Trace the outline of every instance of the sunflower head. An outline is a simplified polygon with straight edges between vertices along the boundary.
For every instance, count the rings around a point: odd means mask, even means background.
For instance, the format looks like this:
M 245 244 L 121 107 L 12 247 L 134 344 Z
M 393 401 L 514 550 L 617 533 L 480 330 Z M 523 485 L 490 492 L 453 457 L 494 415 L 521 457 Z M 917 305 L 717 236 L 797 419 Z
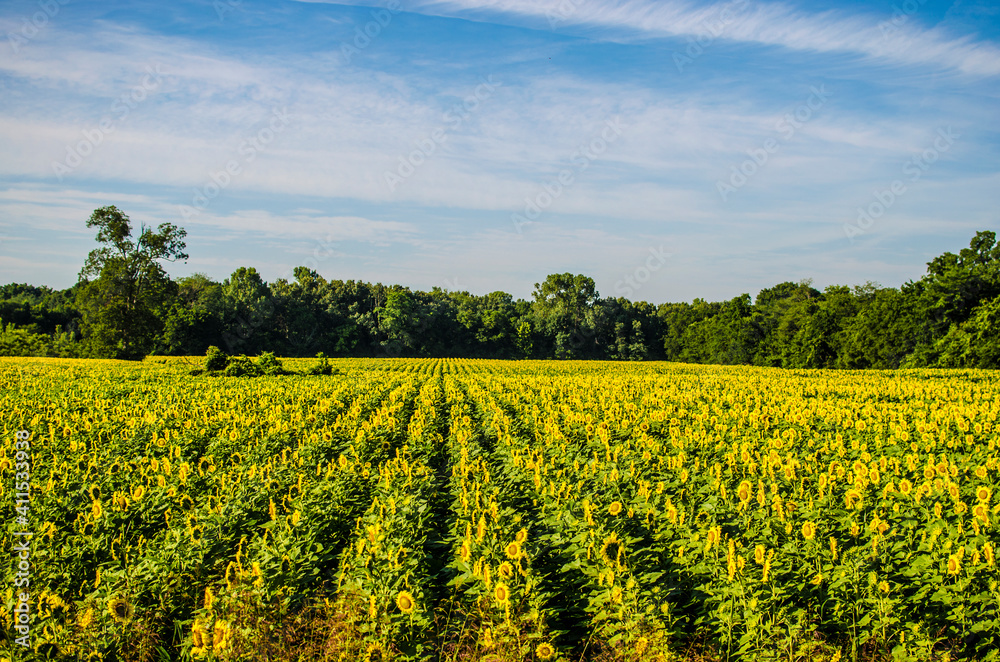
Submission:
M 412 594 L 406 591 L 402 591 L 397 595 L 396 604 L 400 611 L 408 614 L 413 613 L 416 607 L 416 603 Z
M 516 539 L 508 544 L 505 548 L 505 553 L 507 557 L 512 560 L 515 560 L 521 557 L 522 551 L 520 544 Z
M 227 621 L 220 620 L 215 622 L 213 633 L 213 649 L 217 650 L 224 650 L 227 646 L 229 642 L 230 632 L 230 628 Z
M 549 660 L 554 657 L 556 652 L 553 646 L 547 642 L 542 642 L 536 647 L 535 652 L 536 656 L 541 660 Z
M 199 619 L 196 619 L 192 627 L 192 634 L 193 648 L 200 649 L 206 648 L 209 642 L 204 622 Z
M 507 585 L 502 582 L 498 582 L 494 588 L 494 596 L 497 601 L 502 604 L 507 603 L 510 597 L 510 591 Z
M 621 513 L 623 507 L 620 501 L 613 501 L 609 506 L 608 511 L 610 515 L 615 516 Z
M 125 622 L 130 620 L 134 614 L 134 609 L 127 599 L 120 598 L 112 598 L 108 604 L 108 612 L 116 622 Z
M 806 521 L 802 526 L 802 533 L 803 537 L 807 540 L 814 540 L 816 533 L 816 527 L 814 523 L 810 521 Z
M 608 565 L 613 565 L 617 563 L 621 554 L 621 544 L 615 533 L 613 533 L 604 539 L 600 552 L 602 557 Z
M 741 503 L 746 503 L 750 500 L 752 492 L 752 487 L 748 481 L 744 480 L 740 484 L 737 490 L 737 495 Z

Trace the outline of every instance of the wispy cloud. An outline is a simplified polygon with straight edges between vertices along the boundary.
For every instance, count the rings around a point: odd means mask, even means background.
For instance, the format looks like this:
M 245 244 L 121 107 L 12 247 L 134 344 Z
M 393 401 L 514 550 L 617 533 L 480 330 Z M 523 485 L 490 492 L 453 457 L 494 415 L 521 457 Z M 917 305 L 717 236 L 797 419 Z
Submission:
M 820 53 L 843 52 L 901 65 L 919 65 L 956 70 L 968 75 L 992 77 L 1000 74 L 1000 49 L 993 43 L 950 33 L 942 29 L 923 28 L 910 21 L 890 30 L 883 25 L 891 16 L 872 12 L 861 16 L 837 10 L 811 14 L 780 3 L 761 3 L 750 0 L 727 1 L 709 5 L 671 0 L 619 0 L 610 2 L 591 0 L 413 0 L 402 5 L 408 11 L 430 15 L 484 20 L 510 21 L 520 19 L 538 27 L 558 27 L 575 26 L 629 31 L 634 37 L 695 37 L 707 35 L 724 10 L 735 15 L 736 19 L 727 22 L 720 39 Z M 349 5 L 378 6 L 377 1 L 341 2 L 334 0 L 297 0 L 303 2 Z

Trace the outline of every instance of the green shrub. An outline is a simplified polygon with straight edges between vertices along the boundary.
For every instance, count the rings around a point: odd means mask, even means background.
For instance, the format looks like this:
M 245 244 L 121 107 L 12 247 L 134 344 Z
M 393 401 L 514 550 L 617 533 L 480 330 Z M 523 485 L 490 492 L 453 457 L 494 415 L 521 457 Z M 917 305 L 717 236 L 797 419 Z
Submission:
M 208 346 L 206 353 L 205 370 L 210 371 L 220 371 L 226 369 L 230 357 L 216 346 Z
M 251 359 L 243 354 L 239 356 L 229 357 L 224 373 L 226 376 L 241 377 L 250 377 L 262 375 L 261 367 Z
M 266 375 L 280 375 L 285 373 L 282 363 L 278 360 L 272 352 L 264 352 L 259 356 L 256 364 L 260 371 L 262 373 Z
M 323 352 L 319 352 L 316 356 L 318 360 L 317 364 L 311 367 L 307 372 L 311 375 L 329 375 L 334 374 L 333 368 L 330 364 L 328 359 Z

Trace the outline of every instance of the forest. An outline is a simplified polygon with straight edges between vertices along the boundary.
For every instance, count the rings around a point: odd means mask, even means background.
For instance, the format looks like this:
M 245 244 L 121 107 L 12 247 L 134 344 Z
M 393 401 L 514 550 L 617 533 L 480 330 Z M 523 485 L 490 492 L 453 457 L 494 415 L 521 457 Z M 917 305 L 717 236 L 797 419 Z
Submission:
M 100 247 L 90 253 L 76 284 L 65 290 L 20 283 L 0 285 L 0 356 L 39 356 L 140 359 L 147 355 L 203 355 L 213 344 L 236 356 L 272 352 L 280 356 L 419 357 L 526 359 L 666 360 L 693 363 L 739 364 L 793 368 L 886 369 L 927 367 L 994 368 L 1000 366 L 1000 251 L 994 231 L 978 231 L 965 249 L 944 253 L 928 262 L 925 276 L 895 288 L 876 285 L 813 287 L 809 281 L 780 283 L 751 296 L 747 292 L 728 301 L 657 303 L 599 296 L 593 279 L 583 274 L 550 274 L 535 286 L 531 300 L 517 299 L 502 290 L 480 295 L 437 288 L 425 292 L 398 285 L 331 279 L 305 267 L 295 267 L 293 278 L 266 282 L 254 267 L 240 267 L 220 283 L 200 272 L 172 280 L 160 263 L 187 258 L 184 230 L 165 223 L 156 230 L 143 226 L 134 238 L 130 219 L 116 207 L 103 207 L 92 214 L 87 227 L 97 227 Z

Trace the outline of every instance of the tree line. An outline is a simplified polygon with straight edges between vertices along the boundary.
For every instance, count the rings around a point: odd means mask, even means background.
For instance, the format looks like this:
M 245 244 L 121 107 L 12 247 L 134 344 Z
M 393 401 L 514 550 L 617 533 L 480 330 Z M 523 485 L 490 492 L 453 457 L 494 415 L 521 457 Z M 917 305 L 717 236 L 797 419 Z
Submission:
M 16 283 L 0 286 L 0 355 L 18 355 L 140 359 L 146 355 L 202 355 L 213 345 L 237 356 L 272 352 L 281 356 L 391 356 L 637 360 L 656 360 L 801 368 L 1000 367 L 1000 246 L 993 231 L 980 231 L 959 253 L 946 252 L 928 263 L 925 276 L 896 288 L 876 285 L 812 287 L 810 282 L 786 282 L 727 301 L 655 304 L 600 296 L 590 276 L 552 273 L 536 285 L 530 301 L 499 291 L 483 295 L 442 290 L 420 291 L 398 285 L 327 279 L 314 270 L 297 266 L 291 278 L 267 283 L 253 267 L 240 267 L 221 283 L 199 273 L 174 280 L 165 273 L 162 262 L 187 260 L 184 230 L 169 224 L 133 231 L 130 219 L 114 206 L 96 210 L 86 224 L 98 228 L 98 248 L 91 252 L 74 287 L 62 290 Z

